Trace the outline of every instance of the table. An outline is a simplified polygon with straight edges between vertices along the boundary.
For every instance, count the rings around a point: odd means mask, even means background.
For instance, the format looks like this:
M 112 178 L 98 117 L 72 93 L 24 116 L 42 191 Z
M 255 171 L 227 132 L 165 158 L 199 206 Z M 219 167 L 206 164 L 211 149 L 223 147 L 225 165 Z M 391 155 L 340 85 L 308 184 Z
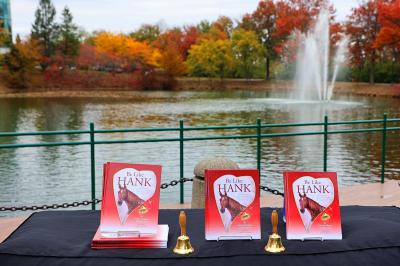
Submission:
M 396 207 L 374 207 L 347 206 L 341 207 L 343 236 L 343 240 L 327 241 L 286 241 L 285 225 L 280 221 L 279 230 L 287 252 L 278 254 L 266 254 L 263 249 L 267 241 L 271 228 L 270 220 L 271 208 L 261 208 L 262 226 L 262 239 L 250 241 L 205 241 L 204 236 L 204 211 L 197 209 L 186 210 L 188 222 L 187 229 L 196 253 L 186 257 L 175 255 L 171 251 L 175 244 L 180 231 L 178 221 L 179 210 L 160 210 L 159 224 L 169 224 L 170 228 L 168 243 L 168 249 L 130 249 L 92 250 L 89 244 L 99 224 L 99 211 L 49 211 L 34 213 L 5 241 L 0 246 L 0 265 L 117 265 L 236 265 L 297 265 L 400 265 L 400 209 Z

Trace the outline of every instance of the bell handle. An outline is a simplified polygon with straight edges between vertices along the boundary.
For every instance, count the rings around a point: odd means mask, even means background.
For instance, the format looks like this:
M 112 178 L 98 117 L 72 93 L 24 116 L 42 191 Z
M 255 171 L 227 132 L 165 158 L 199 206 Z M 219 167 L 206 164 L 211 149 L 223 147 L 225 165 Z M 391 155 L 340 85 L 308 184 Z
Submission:
M 180 211 L 179 220 L 180 227 L 181 231 L 181 235 L 186 235 L 186 215 L 184 211 Z
M 278 214 L 276 210 L 273 210 L 273 211 L 271 215 L 272 231 L 273 234 L 278 234 L 278 228 L 277 230 L 278 222 Z

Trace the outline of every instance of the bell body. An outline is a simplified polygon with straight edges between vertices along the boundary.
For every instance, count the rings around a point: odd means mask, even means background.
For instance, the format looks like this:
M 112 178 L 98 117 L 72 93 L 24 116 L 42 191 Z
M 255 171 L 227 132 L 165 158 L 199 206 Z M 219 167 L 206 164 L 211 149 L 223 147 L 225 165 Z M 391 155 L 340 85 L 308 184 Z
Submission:
M 270 235 L 269 238 L 267 245 L 265 247 L 265 251 L 272 253 L 276 253 L 283 252 L 285 249 L 282 243 L 281 238 L 278 234 L 273 233 L 273 234 Z
M 182 235 L 178 237 L 176 246 L 173 250 L 174 253 L 184 255 L 192 253 L 194 250 L 192 246 L 191 245 L 189 237 L 185 235 Z

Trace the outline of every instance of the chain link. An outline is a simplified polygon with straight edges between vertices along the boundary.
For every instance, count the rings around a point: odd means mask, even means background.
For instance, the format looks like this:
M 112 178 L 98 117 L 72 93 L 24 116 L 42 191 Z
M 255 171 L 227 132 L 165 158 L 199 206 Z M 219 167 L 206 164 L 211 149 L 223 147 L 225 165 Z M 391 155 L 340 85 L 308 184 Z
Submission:
M 279 195 L 283 197 L 284 197 L 284 193 L 283 193 L 278 190 L 269 188 L 270 187 L 260 185 L 260 190 L 261 190 L 271 193 L 275 195 Z
M 65 208 L 82 206 L 86 206 L 93 203 L 96 204 L 100 203 L 102 201 L 99 199 L 96 199 L 92 200 L 85 200 L 81 202 L 77 202 L 58 204 L 35 206 L 37 205 L 30 206 L 12 207 L 0 207 L 0 211 L 26 211 L 33 210 L 31 211 L 41 210 L 54 209 Z
M 173 186 L 177 185 L 181 183 L 190 182 L 188 181 L 192 182 L 193 180 L 193 178 L 182 178 L 178 180 L 172 180 L 171 182 L 167 183 L 165 183 L 161 184 L 160 188 L 163 189 L 165 189 L 169 187 L 169 186 Z
M 35 205 L 31 206 L 11 207 L 0 207 L 0 212 L 5 211 L 28 211 L 32 210 L 32 211 L 52 209 L 67 208 L 71 207 L 86 206 L 93 203 L 96 204 L 100 203 L 103 200 L 97 199 L 93 199 L 95 200 L 86 200 L 79 202 L 76 201 L 71 203 L 56 204 L 48 205 L 35 206 Z M 169 187 L 175 186 L 181 183 L 189 182 L 193 182 L 193 178 L 182 178 L 178 180 L 173 180 L 168 183 L 164 183 L 160 185 L 160 189 L 165 189 Z M 276 195 L 284 196 L 284 193 L 274 189 L 272 189 L 266 186 L 260 186 L 260 190 L 262 190 L 273 194 Z

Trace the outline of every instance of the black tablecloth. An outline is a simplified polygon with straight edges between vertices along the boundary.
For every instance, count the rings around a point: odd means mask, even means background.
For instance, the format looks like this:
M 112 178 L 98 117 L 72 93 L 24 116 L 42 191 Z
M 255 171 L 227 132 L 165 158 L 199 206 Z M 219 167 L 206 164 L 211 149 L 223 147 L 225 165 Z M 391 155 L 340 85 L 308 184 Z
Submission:
M 182 257 L 171 253 L 179 233 L 178 216 L 179 210 L 160 210 L 159 224 L 169 224 L 170 229 L 167 249 L 128 249 L 94 250 L 90 249 L 90 243 L 99 224 L 99 211 L 50 211 L 35 213 L 22 224 L 9 238 L 0 245 L 0 265 L 131 265 L 138 263 L 149 265 L 202 265 L 206 264 L 221 265 L 258 265 L 268 263 L 275 263 L 281 265 L 376 265 L 400 265 L 400 209 L 395 207 L 371 207 L 350 206 L 341 208 L 342 218 L 343 240 L 319 241 L 286 241 L 285 225 L 281 222 L 279 230 L 287 251 L 279 254 L 266 254 L 263 249 L 266 243 L 271 230 L 270 217 L 272 209 L 266 208 L 261 209 L 262 221 L 262 239 L 250 241 L 206 241 L 204 237 L 204 210 L 187 210 L 188 224 L 188 230 L 195 253 L 187 257 Z

